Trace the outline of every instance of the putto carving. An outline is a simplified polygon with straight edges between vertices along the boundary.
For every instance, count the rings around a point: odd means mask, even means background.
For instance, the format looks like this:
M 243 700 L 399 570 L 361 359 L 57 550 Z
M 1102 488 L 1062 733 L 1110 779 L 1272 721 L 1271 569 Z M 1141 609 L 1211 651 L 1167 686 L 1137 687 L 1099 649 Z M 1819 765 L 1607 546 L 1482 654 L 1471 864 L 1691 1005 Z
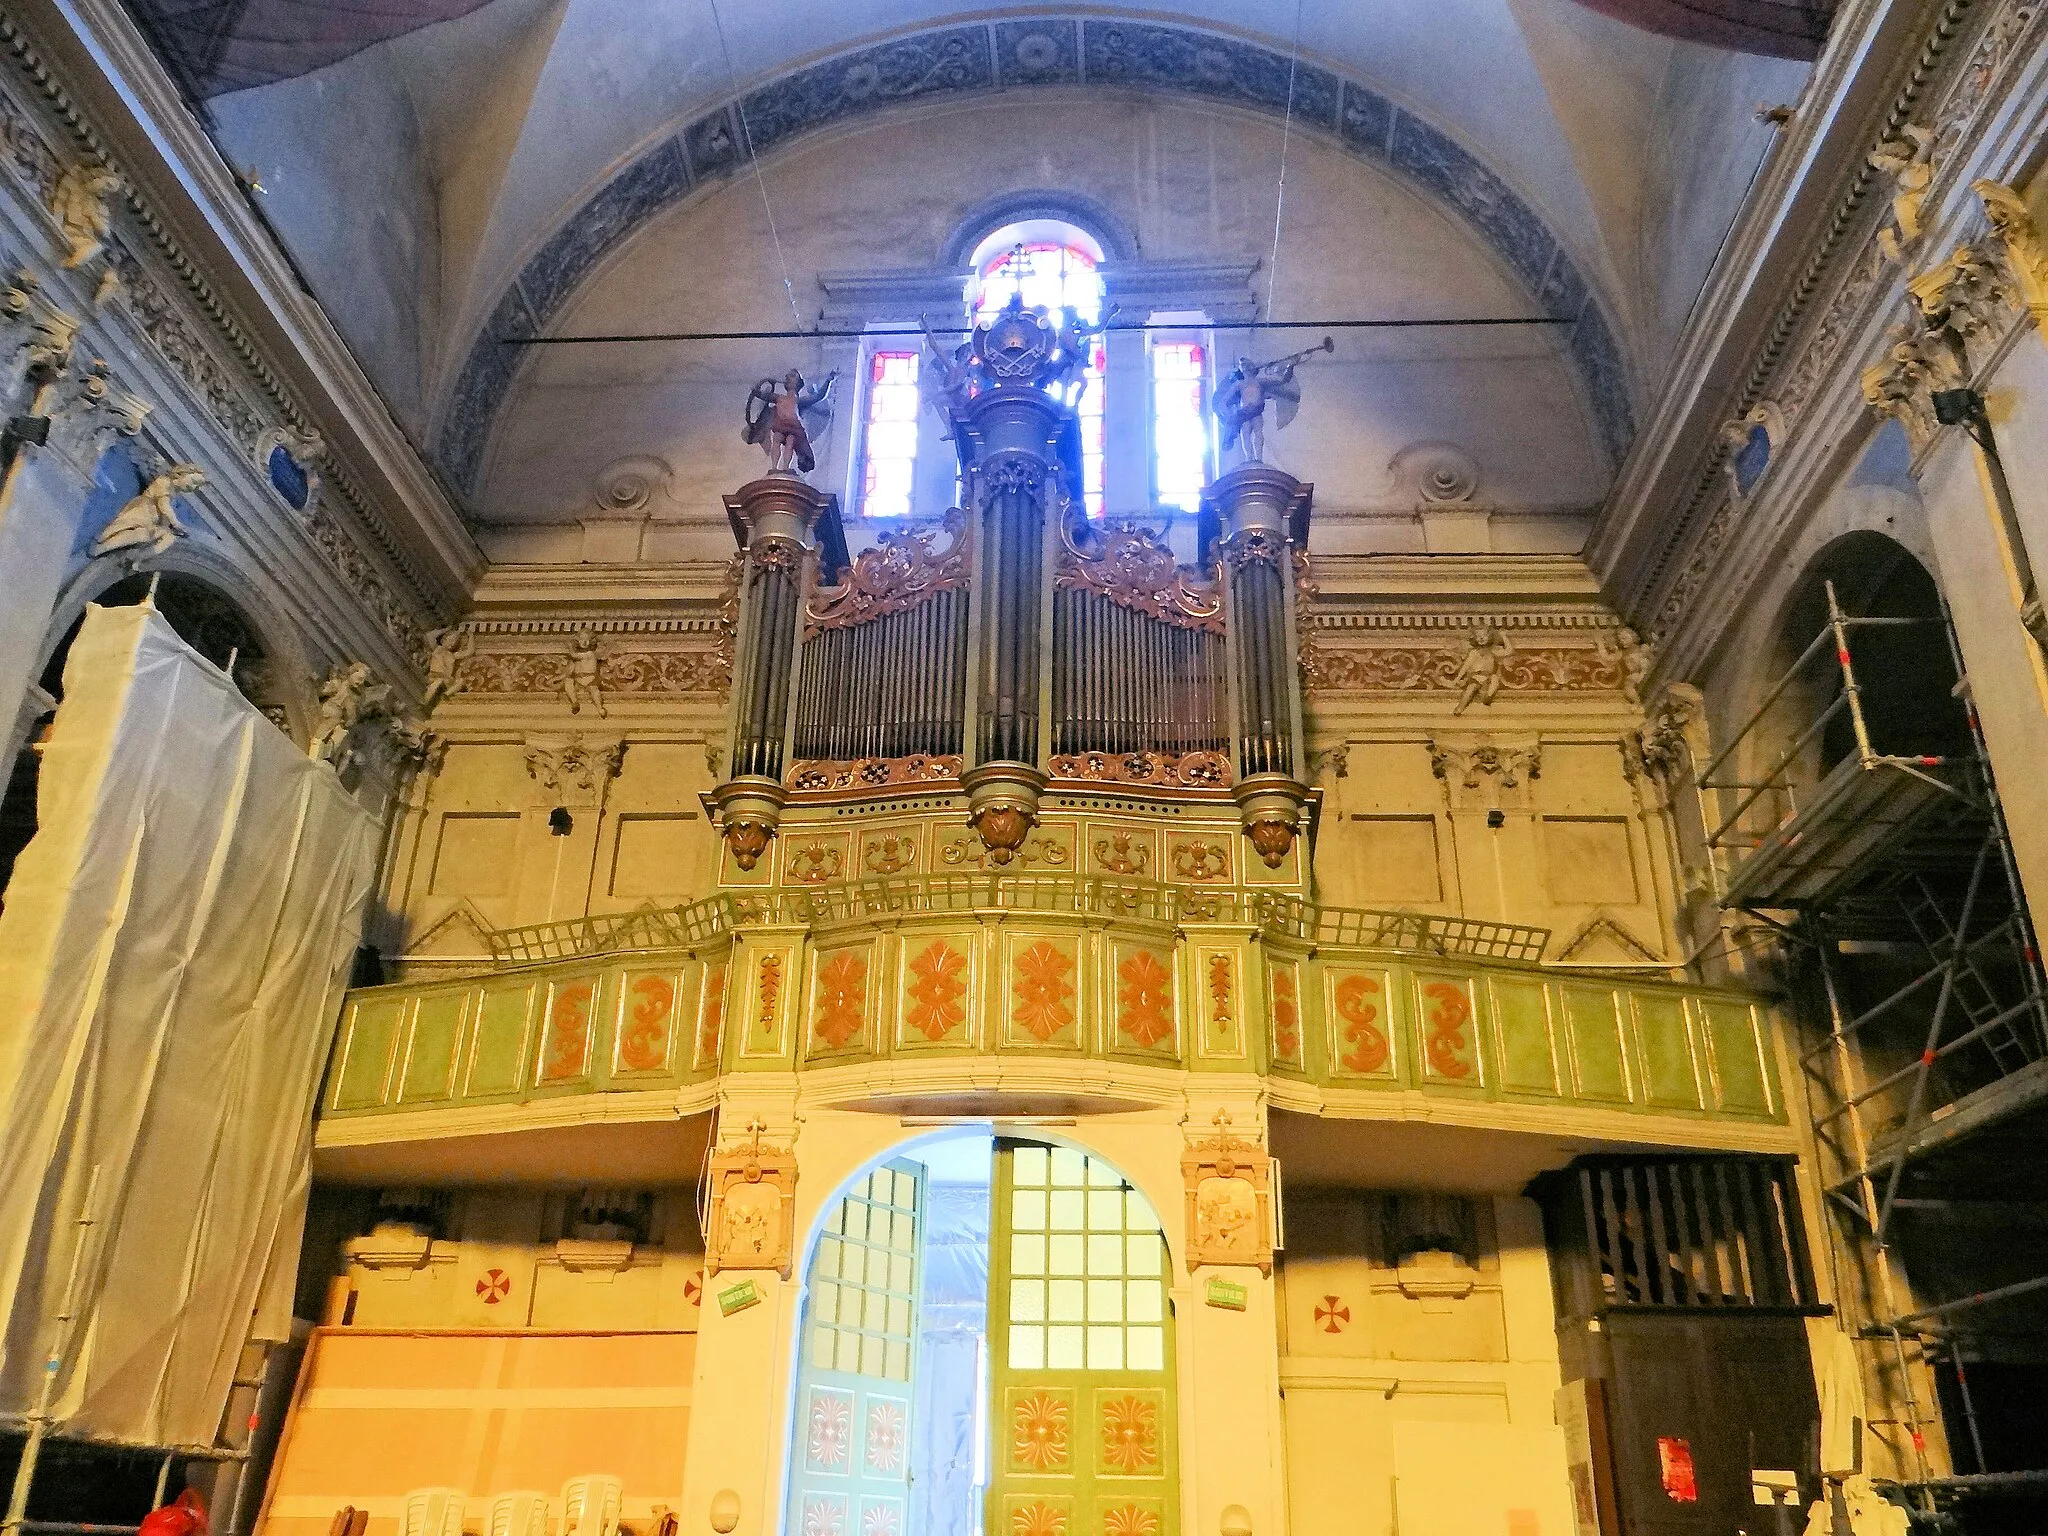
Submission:
M 127 552 L 132 562 L 151 554 L 161 554 L 190 532 L 177 512 L 175 495 L 192 491 L 207 482 L 200 466 L 181 462 L 156 475 L 143 489 L 120 508 L 93 541 L 89 553 L 95 559 Z
M 901 785 L 925 785 L 958 780 L 964 763 L 959 755 L 916 755 L 900 758 L 869 758 L 853 760 L 817 760 L 796 762 L 786 774 L 786 783 L 795 792 L 816 793 L 849 789 L 875 789 Z
M 912 607 L 936 593 L 964 587 L 969 579 L 964 515 L 954 508 L 937 524 L 893 530 L 882 535 L 877 545 L 856 556 L 840 584 L 819 586 L 806 606 L 807 634 L 855 625 Z M 950 540 L 942 550 L 936 546 L 942 533 Z
M 1224 788 L 1232 782 L 1228 757 L 1221 752 L 1199 751 L 1177 754 L 1144 751 L 1129 753 L 1096 752 L 1054 756 L 1049 765 L 1052 778 L 1194 788 Z
M 425 708 L 431 712 L 446 698 L 464 689 L 463 668 L 475 651 L 474 638 L 459 625 L 433 630 L 428 636 L 429 649 L 425 658 L 426 678 L 423 700 Z
M 1270 1160 L 1261 1146 L 1234 1135 L 1228 1111 L 1217 1112 L 1213 1136 L 1189 1143 L 1181 1161 L 1187 1204 L 1187 1267 L 1191 1272 L 1204 1265 L 1254 1266 L 1269 1276 L 1273 1262 Z
M 1615 630 L 1611 643 L 1603 638 L 1598 649 L 1603 656 L 1613 658 L 1621 675 L 1620 689 L 1624 698 L 1631 706 L 1641 708 L 1644 701 L 1643 686 L 1654 665 L 1655 657 L 1650 647 L 1642 641 L 1633 628 L 1623 625 Z
M 1180 565 L 1161 535 L 1133 522 L 1118 520 L 1091 527 L 1083 519 L 1068 517 L 1060 525 L 1064 551 L 1055 574 L 1056 587 L 1099 593 L 1113 602 L 1180 627 L 1223 633 L 1221 586 Z
M 785 374 L 779 388 L 773 378 L 760 379 L 749 392 L 744 412 L 743 441 L 761 447 L 770 462 L 770 474 L 807 474 L 816 467 L 816 446 L 829 430 L 832 420 L 831 393 L 839 371 L 834 368 L 818 385 L 808 385 L 799 371 L 792 369 Z
M 581 713 L 586 705 L 599 717 L 605 717 L 607 712 L 603 702 L 600 679 L 602 659 L 597 634 L 588 626 L 581 626 L 575 631 L 563 688 L 571 713 Z
M 712 1276 L 723 1270 L 775 1270 L 786 1279 L 790 1272 L 793 1241 L 793 1205 L 797 1168 L 793 1152 L 764 1142 L 765 1126 L 756 1118 L 747 1125 L 748 1140 L 713 1155 L 710 1171 L 711 1195 L 706 1234 L 705 1270 Z
M 1452 710 L 1453 715 L 1462 714 L 1475 703 L 1489 707 L 1503 685 L 1502 664 L 1515 650 L 1504 631 L 1491 624 L 1483 623 L 1474 626 L 1468 634 L 1465 653 L 1458 664 L 1451 682 L 1460 690 L 1459 700 Z
M 1867 157 L 1869 165 L 1890 177 L 1894 189 L 1888 225 L 1879 231 L 1878 241 L 1888 260 L 1901 263 L 1922 235 L 1921 211 L 1934 176 L 1933 154 L 1937 137 L 1933 130 L 1910 122 L 1902 127 L 1899 138 L 1884 142 Z
M 119 176 L 106 166 L 88 164 L 69 168 L 58 177 L 49 197 L 49 208 L 60 228 L 68 247 L 60 265 L 72 270 L 88 263 L 104 249 L 112 225 L 108 201 L 121 185 Z
M 357 661 L 337 664 L 319 687 L 318 715 L 308 751 L 313 759 L 334 764 L 338 772 L 350 761 L 349 740 L 357 725 L 385 711 L 391 690 L 388 684 L 373 683 L 371 670 L 367 664 Z
M 1243 463 L 1263 463 L 1265 448 L 1265 412 L 1270 403 L 1275 409 L 1275 430 L 1282 430 L 1292 422 L 1300 404 L 1300 388 L 1295 379 L 1296 366 L 1319 353 L 1334 353 L 1334 340 L 1326 336 L 1318 345 L 1261 364 L 1243 356 L 1217 386 L 1210 404 L 1219 424 L 1222 450 L 1240 449 Z

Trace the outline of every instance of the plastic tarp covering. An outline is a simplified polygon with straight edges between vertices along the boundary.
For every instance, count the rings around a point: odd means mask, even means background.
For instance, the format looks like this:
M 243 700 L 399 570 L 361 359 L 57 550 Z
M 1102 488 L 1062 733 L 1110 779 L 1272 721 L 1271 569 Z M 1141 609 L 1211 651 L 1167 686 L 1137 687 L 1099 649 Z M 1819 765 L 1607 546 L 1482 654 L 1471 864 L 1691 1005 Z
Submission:
M 65 665 L 65 694 L 40 768 L 37 834 L 18 859 L 0 920 L 0 1423 L 34 1409 L 46 1358 L 56 1361 L 51 1417 L 60 1433 L 118 1443 L 195 1448 L 213 1446 L 245 1339 L 285 1338 L 310 1170 L 313 1105 L 378 853 L 378 829 L 326 765 L 310 761 L 149 607 L 90 608 Z

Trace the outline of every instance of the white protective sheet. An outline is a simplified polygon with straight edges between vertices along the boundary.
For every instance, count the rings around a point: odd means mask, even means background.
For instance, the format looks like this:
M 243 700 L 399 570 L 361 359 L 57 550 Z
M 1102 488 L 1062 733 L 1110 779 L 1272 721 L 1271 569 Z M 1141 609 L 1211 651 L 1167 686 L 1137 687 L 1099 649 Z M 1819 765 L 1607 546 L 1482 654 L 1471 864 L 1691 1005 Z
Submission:
M 379 832 L 326 765 L 310 761 L 148 607 L 91 608 L 66 662 L 64 697 L 40 771 L 38 832 L 16 863 L 0 924 L 0 1423 L 34 1407 L 45 1358 L 59 1355 L 53 1415 L 65 1433 L 133 1444 L 198 1447 L 213 1445 L 243 1340 L 285 1337 L 308 1182 L 314 1101 L 373 872 Z M 81 1231 L 77 1324 L 57 1324 Z

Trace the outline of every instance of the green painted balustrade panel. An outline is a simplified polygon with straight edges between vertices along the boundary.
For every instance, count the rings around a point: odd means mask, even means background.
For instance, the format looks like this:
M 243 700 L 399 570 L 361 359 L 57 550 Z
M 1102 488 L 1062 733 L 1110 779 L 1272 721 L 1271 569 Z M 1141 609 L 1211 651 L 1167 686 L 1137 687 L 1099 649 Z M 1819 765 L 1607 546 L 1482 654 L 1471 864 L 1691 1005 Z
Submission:
M 682 1087 L 725 1073 L 854 1070 L 889 1062 L 1092 1060 L 1134 1068 L 1265 1073 L 1317 1089 L 1329 1114 L 1372 1113 L 1375 1094 L 1783 1124 L 1771 1026 L 1759 1002 L 1734 992 L 1466 955 L 1427 955 L 1160 921 L 1156 913 L 1018 911 L 913 912 L 741 929 L 693 952 L 643 951 L 533 963 L 471 978 L 358 990 L 347 997 L 322 1107 L 332 1117 Z

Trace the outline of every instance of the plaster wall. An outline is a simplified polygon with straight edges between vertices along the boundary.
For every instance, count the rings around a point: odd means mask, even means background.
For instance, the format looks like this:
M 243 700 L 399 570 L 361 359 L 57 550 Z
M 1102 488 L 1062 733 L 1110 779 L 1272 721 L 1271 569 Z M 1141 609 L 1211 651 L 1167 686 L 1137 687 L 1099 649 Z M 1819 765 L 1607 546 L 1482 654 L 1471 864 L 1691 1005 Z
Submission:
M 1276 277 L 1270 264 L 1280 128 L 1248 114 L 1177 103 L 1044 92 L 1028 102 L 931 109 L 799 146 L 773 163 L 773 196 L 784 212 L 771 236 L 757 187 L 729 184 L 656 220 L 582 290 L 556 325 L 561 334 L 739 328 L 807 316 L 806 273 L 930 266 L 953 227 L 985 199 L 1009 190 L 1074 189 L 1099 200 L 1134 228 L 1143 260 L 1259 262 L 1252 295 L 1284 318 L 1495 316 L 1528 312 L 1516 282 L 1452 220 L 1395 180 L 1300 135 L 1288 146 L 1288 233 Z M 1608 474 L 1572 369 L 1551 331 L 1535 327 L 1462 332 L 1340 333 L 1336 356 L 1304 367 L 1301 418 L 1269 441 L 1272 462 L 1317 486 L 1318 509 L 1331 515 L 1414 500 L 1384 469 L 1397 450 L 1416 440 L 1452 439 L 1478 460 L 1486 499 L 1509 509 L 1577 513 L 1599 498 Z M 699 343 L 550 349 L 526 363 L 498 432 L 479 504 L 498 558 L 576 559 L 567 523 L 592 502 L 591 486 L 602 466 L 629 454 L 653 454 L 673 469 L 656 522 L 704 521 L 702 559 L 726 547 L 718 498 L 758 471 L 758 452 L 739 441 L 739 406 L 753 380 L 795 363 L 811 376 L 852 359 L 789 343 Z M 842 384 L 841 408 L 818 483 L 843 488 L 853 392 Z M 1318 339 L 1309 331 L 1262 338 L 1251 347 L 1261 357 Z M 796 281 L 796 314 L 783 287 L 785 271 Z M 920 175 L 907 187 L 900 168 L 914 163 Z M 510 528 L 555 523 L 547 535 Z

